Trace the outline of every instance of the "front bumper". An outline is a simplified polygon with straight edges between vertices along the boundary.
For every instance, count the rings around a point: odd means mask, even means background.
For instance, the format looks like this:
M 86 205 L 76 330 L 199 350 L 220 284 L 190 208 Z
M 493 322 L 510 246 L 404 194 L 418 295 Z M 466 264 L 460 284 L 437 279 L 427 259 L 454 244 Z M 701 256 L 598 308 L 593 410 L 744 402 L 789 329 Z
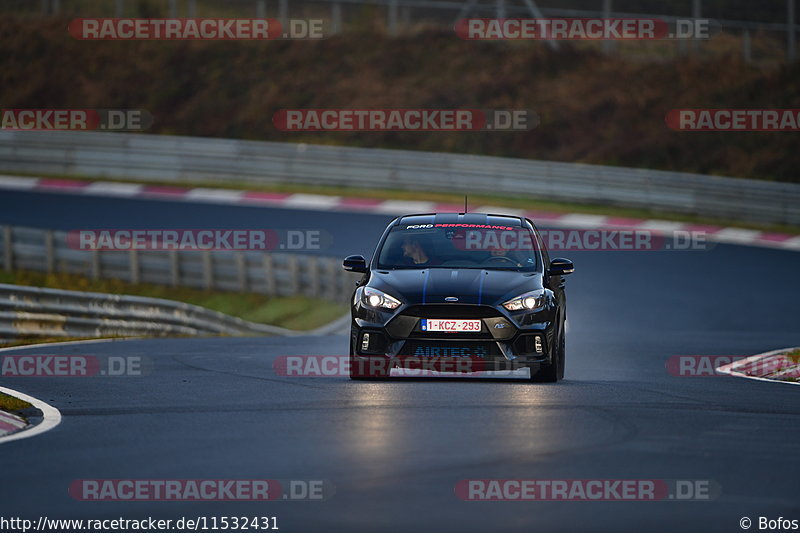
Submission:
M 545 308 L 532 311 L 508 312 L 503 308 L 481 305 L 451 304 L 431 304 L 403 307 L 394 312 L 386 312 L 362 306 L 354 307 L 351 334 L 352 355 L 356 360 L 385 359 L 390 366 L 411 368 L 429 365 L 431 361 L 447 361 L 449 367 L 465 371 L 533 367 L 552 361 L 556 335 L 555 308 Z M 443 333 L 421 331 L 421 320 L 426 318 L 481 319 L 481 332 Z

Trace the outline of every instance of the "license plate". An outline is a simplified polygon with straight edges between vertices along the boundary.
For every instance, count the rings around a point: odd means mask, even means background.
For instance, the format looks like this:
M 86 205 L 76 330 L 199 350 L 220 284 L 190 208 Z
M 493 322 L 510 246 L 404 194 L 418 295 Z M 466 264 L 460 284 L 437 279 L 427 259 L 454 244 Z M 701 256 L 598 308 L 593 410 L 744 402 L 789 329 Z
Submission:
M 481 320 L 453 319 L 421 319 L 421 330 L 433 332 L 481 332 Z

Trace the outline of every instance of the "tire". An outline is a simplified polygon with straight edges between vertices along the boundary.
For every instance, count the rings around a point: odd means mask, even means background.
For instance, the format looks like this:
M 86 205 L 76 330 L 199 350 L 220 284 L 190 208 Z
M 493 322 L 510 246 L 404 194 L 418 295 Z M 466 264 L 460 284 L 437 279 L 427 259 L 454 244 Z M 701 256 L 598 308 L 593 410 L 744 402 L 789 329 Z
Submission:
M 559 356 L 558 375 L 559 380 L 564 380 L 566 351 L 565 342 L 566 335 L 565 330 L 565 323 L 562 323 L 561 333 L 560 337 L 560 341 L 558 347 Z

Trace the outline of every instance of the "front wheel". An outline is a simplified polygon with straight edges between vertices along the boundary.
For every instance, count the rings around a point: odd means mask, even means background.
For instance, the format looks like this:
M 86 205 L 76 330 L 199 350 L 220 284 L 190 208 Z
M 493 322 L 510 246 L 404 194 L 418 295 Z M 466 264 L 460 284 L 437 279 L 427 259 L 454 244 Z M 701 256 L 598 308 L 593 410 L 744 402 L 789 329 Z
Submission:
M 559 346 L 558 344 L 559 362 L 558 379 L 563 381 L 565 370 L 565 355 L 566 357 L 565 340 L 566 335 L 565 332 L 565 323 L 562 323 L 562 325 Z

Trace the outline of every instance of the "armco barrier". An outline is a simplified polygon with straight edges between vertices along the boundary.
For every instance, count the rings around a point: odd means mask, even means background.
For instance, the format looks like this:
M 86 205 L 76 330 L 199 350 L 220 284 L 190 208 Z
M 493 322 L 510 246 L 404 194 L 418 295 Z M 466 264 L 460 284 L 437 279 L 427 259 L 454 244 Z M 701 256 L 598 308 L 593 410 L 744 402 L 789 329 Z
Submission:
M 0 339 L 42 337 L 47 338 L 70 337 L 199 335 L 215 334 L 242 335 L 283 335 L 295 333 L 278 327 L 252 323 L 201 307 L 179 302 L 154 298 L 38 288 L 4 284 L 0 284 Z
M 234 182 L 260 185 L 293 184 L 513 195 L 534 198 L 613 205 L 767 223 L 800 225 L 800 185 L 794 184 L 651 170 L 470 155 L 207 138 L 94 132 L 22 132 L 0 131 L 0 172 L 9 172 L 180 183 L 224 184 Z
M 299 254 L 240 251 L 96 251 L 71 249 L 67 243 L 67 232 L 23 227 L 0 226 L 0 268 L 10 271 L 19 269 L 43 272 L 77 274 L 96 279 L 119 279 L 127 282 L 258 293 L 276 296 L 295 296 L 302 295 L 345 303 L 351 295 L 357 275 L 343 271 L 340 258 Z

